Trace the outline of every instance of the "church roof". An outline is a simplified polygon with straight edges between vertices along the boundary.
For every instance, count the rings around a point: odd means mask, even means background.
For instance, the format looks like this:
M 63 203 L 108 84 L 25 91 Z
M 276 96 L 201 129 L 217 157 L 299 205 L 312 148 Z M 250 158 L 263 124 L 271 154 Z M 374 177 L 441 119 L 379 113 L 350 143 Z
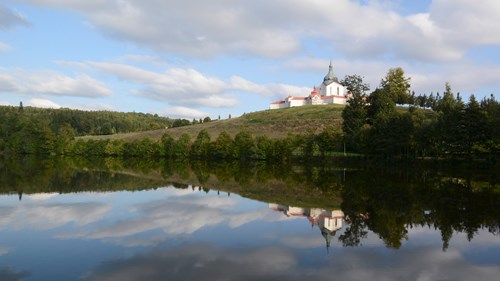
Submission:
M 286 102 L 283 100 L 279 101 L 277 101 L 270 104 L 281 104 Z
M 325 86 L 329 85 L 334 82 L 339 83 L 338 78 L 334 75 L 333 70 L 332 64 L 330 60 L 329 70 L 327 74 L 324 78 L 323 83 Z
M 314 87 L 313 92 L 312 90 L 310 94 L 311 98 L 313 96 L 319 96 L 320 94 L 315 86 Z

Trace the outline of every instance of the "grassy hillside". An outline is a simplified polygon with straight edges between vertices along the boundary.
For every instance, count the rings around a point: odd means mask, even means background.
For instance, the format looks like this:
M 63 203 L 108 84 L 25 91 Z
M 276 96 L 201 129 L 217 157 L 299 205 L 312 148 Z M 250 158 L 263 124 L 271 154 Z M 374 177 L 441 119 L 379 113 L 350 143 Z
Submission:
M 245 130 L 253 134 L 254 136 L 265 135 L 271 138 L 281 138 L 286 136 L 290 133 L 304 133 L 310 130 L 317 132 L 321 132 L 326 126 L 331 125 L 340 130 L 342 122 L 341 113 L 344 107 L 340 105 L 325 105 L 321 106 L 309 106 L 260 111 L 249 113 L 237 118 L 221 120 L 216 120 L 206 123 L 174 128 L 155 130 L 133 133 L 109 135 L 110 136 L 92 136 L 82 137 L 85 139 L 115 139 L 130 140 L 142 139 L 146 137 L 153 139 L 160 139 L 165 132 L 176 138 L 185 133 L 191 135 L 194 139 L 200 130 L 206 129 L 212 138 L 216 138 L 220 132 L 225 131 L 234 137 L 240 131 Z

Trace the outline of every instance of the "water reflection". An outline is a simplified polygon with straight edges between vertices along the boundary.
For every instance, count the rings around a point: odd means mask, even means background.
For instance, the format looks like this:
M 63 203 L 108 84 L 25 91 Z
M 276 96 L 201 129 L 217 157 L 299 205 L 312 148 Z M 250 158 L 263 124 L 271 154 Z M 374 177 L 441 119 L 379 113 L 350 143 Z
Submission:
M 494 280 L 500 269 L 500 195 L 496 182 L 478 172 L 474 177 L 457 179 L 456 172 L 424 170 L 349 168 L 296 166 L 290 167 L 233 164 L 215 165 L 160 162 L 147 164 L 122 163 L 116 160 L 95 163 L 61 160 L 10 166 L 6 162 L 0 171 L 0 254 L 0 280 L 191 280 L 197 278 L 213 280 L 265 280 L 314 278 L 318 280 L 363 280 L 372 279 L 397 280 Z M 19 170 L 22 165 L 30 172 Z
M 215 247 L 204 244 L 177 247 L 172 249 L 154 251 L 124 259 L 115 260 L 102 265 L 86 277 L 86 280 L 306 280 L 427 280 L 496 280 L 500 271 L 498 265 L 474 265 L 458 252 L 447 254 L 428 247 L 416 249 L 403 250 L 398 254 L 381 252 L 375 249 L 368 249 L 360 251 L 342 253 L 342 257 L 332 257 L 331 259 L 323 260 L 308 256 L 309 260 L 303 260 L 304 253 L 294 249 L 274 246 L 249 248 L 225 248 Z
M 20 272 L 10 267 L 5 267 L 7 268 L 0 268 L 0 280 L 7 281 L 15 281 L 24 280 L 31 275 L 28 271 L 22 271 Z
M 340 209 L 333 211 L 321 208 L 307 208 L 260 202 L 246 199 L 234 194 L 230 196 L 212 191 L 206 192 L 187 187 L 187 189 L 161 188 L 156 190 L 139 192 L 87 193 L 60 195 L 28 195 L 21 202 L 8 197 L 0 197 L 7 219 L 3 220 L 0 232 L 3 238 L 4 260 L 10 267 L 0 271 L 2 280 L 20 280 L 31 277 L 36 280 L 191 280 L 198 278 L 213 280 L 265 280 L 314 278 L 318 280 L 330 280 L 334 277 L 344 280 L 364 280 L 373 278 L 387 280 L 469 280 L 473 275 L 476 280 L 492 280 L 499 274 L 500 240 L 484 230 L 476 232 L 477 242 L 467 242 L 465 235 L 456 235 L 448 252 L 441 251 L 439 235 L 431 228 L 419 226 L 408 229 L 409 242 L 397 251 L 386 248 L 376 233 L 366 230 L 364 247 L 344 248 L 338 241 L 353 225 Z M 327 256 L 324 251 L 325 247 L 335 249 Z M 67 272 L 55 270 L 63 263 Z M 53 220 L 58 210 L 62 219 Z M 28 218 L 17 222 L 13 217 Z M 39 220 L 48 224 L 34 223 Z
M 323 209 L 317 208 L 307 208 L 287 206 L 281 205 L 274 203 L 269 203 L 269 208 L 282 213 L 288 217 L 306 217 L 311 224 L 312 228 L 316 226 L 320 229 L 321 234 L 325 240 L 327 252 L 329 251 L 330 246 L 332 238 L 335 236 L 336 232 L 342 228 L 344 217 L 344 213 L 340 210 L 328 211 Z

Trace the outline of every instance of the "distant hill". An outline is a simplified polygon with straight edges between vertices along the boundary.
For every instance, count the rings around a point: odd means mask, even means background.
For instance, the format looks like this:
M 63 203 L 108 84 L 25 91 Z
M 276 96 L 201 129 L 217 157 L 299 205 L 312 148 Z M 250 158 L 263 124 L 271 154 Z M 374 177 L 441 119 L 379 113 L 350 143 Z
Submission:
M 172 125 L 174 120 L 169 118 L 161 117 L 156 114 L 151 114 L 131 112 L 99 111 L 88 111 L 64 108 L 57 109 L 30 107 L 25 107 L 21 106 L 0 106 L 0 120 L 4 121 L 0 129 L 0 134 L 13 136 L 11 135 L 19 132 L 19 128 L 25 128 L 32 126 L 39 128 L 46 128 L 57 134 L 63 127 L 70 127 L 73 134 L 77 136 L 92 135 L 105 135 L 117 133 L 122 133 L 143 131 L 168 127 Z
M 185 133 L 189 134 L 194 139 L 202 129 L 206 129 L 212 138 L 216 138 L 220 132 L 225 131 L 234 137 L 239 132 L 243 130 L 250 132 L 253 136 L 265 135 L 271 138 L 281 138 L 285 137 L 290 133 L 304 133 L 310 130 L 317 133 L 322 131 L 325 127 L 330 125 L 340 131 L 342 122 L 341 113 L 344 107 L 343 105 L 322 105 L 320 106 L 309 106 L 267 110 L 248 113 L 236 118 L 220 120 L 214 120 L 210 122 L 180 127 L 139 132 L 122 134 L 118 134 L 103 136 L 91 136 L 81 137 L 84 139 L 117 139 L 131 141 L 148 137 L 154 140 L 160 139 L 165 133 L 169 133 L 172 137 L 176 138 Z

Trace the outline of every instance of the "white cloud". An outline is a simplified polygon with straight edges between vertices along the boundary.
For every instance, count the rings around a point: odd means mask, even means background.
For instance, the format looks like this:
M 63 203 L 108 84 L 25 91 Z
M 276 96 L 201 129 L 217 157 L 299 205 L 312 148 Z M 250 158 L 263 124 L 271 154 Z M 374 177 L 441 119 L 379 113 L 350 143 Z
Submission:
M 482 65 L 470 63 L 457 63 L 442 68 L 434 72 L 427 72 L 415 68 L 408 71 L 408 75 L 412 77 L 412 88 L 417 93 L 424 93 L 428 94 L 431 92 L 438 92 L 442 93 L 445 88 L 445 82 L 449 82 L 451 84 L 453 92 L 460 92 L 465 98 L 470 94 L 475 94 L 477 99 L 479 97 L 489 96 L 490 92 L 485 92 L 482 88 L 496 88 L 500 87 L 500 82 L 497 77 L 500 77 L 500 66 L 494 65 Z
M 29 26 L 29 22 L 28 21 L 24 16 L 13 10 L 3 6 L 0 6 L 0 30 L 5 30 L 13 28 L 17 26 Z
M 96 62 L 90 62 L 87 64 L 98 70 L 112 75 L 124 81 L 138 84 L 143 87 L 132 92 L 136 95 L 155 100 L 166 101 L 174 105 L 185 106 L 231 107 L 237 104 L 237 99 L 225 92 L 230 88 L 225 82 L 217 78 L 207 76 L 193 69 L 171 68 L 162 73 L 156 72 L 133 66 L 124 64 Z
M 274 98 L 283 98 L 289 95 L 304 96 L 308 94 L 313 89 L 309 88 L 277 83 L 261 84 L 257 84 L 240 77 L 234 75 L 231 79 L 231 86 L 234 90 L 243 91 L 260 95 L 267 97 Z
M 93 78 L 88 75 L 84 74 L 73 77 L 64 74 L 49 70 L 33 71 L 28 71 L 21 69 L 12 69 L 4 68 L 0 70 L 0 91 L 28 95 L 43 95 L 66 96 L 86 97 L 90 98 L 105 97 L 112 97 L 112 91 L 104 83 Z
M 119 62 L 128 63 L 137 63 L 150 64 L 155 66 L 164 67 L 168 66 L 168 63 L 160 57 L 156 56 L 145 55 L 129 54 L 130 55 L 126 55 L 119 58 L 118 59 Z
M 45 72 L 26 76 L 27 84 L 26 91 L 42 94 L 65 96 L 96 97 L 108 97 L 112 96 L 112 91 L 103 83 L 85 74 L 73 78 L 60 73 L 49 71 L 43 71 Z
M 18 90 L 18 86 L 16 84 L 17 81 L 16 80 L 12 75 L 6 74 L 1 74 L 0 72 L 0 92 L 9 92 L 16 91 Z
M 37 98 L 32 98 L 34 99 L 30 99 L 28 103 L 26 105 L 35 107 L 50 108 L 61 108 L 61 106 L 54 102 L 50 100 Z
M 167 117 L 168 116 L 187 119 L 196 118 L 196 119 L 201 118 L 208 116 L 209 116 L 209 113 L 202 111 L 186 107 L 178 106 L 166 109 L 164 113 Z
M 112 104 L 100 102 L 87 102 L 83 103 L 73 103 L 69 105 L 64 105 L 64 107 L 77 109 L 84 110 L 98 111 L 102 110 L 109 111 L 117 111 L 116 107 Z
M 97 62 L 88 62 L 87 64 L 98 70 L 112 75 L 124 81 L 138 84 L 143 87 L 132 92 L 136 95 L 149 98 L 154 100 L 167 101 L 171 104 L 178 106 L 178 109 L 196 106 L 217 107 L 231 107 L 235 106 L 239 103 L 234 94 L 235 91 L 241 91 L 271 98 L 283 97 L 289 95 L 307 95 L 311 89 L 307 88 L 284 84 L 275 83 L 265 84 L 258 84 L 247 80 L 238 76 L 231 77 L 229 83 L 217 78 L 208 76 L 192 68 L 171 68 L 161 73 L 148 70 L 138 67 L 124 64 Z M 199 116 L 199 112 L 193 111 L 184 116 Z
M 483 0 L 479 2 L 464 0 L 434 0 L 430 8 L 430 18 L 435 24 L 441 28 L 449 43 L 465 48 L 472 46 L 492 44 L 496 45 L 500 45 L 500 31 L 498 27 L 498 19 L 500 15 L 500 2 L 495 0 Z
M 433 0 L 427 13 L 412 14 L 405 16 L 397 13 L 391 6 L 379 1 L 362 1 L 338 0 L 333 3 L 328 0 L 318 0 L 305 2 L 300 0 L 252 1 L 237 0 L 229 2 L 225 0 L 203 1 L 141 1 L 137 0 L 97 1 L 26 0 L 25 2 L 46 6 L 77 10 L 85 16 L 95 28 L 114 38 L 131 42 L 158 51 L 184 55 L 209 56 L 246 53 L 266 57 L 285 57 L 297 53 L 303 46 L 304 39 L 315 38 L 325 40 L 334 48 L 352 56 L 373 57 L 387 56 L 406 59 L 430 61 L 457 60 L 463 57 L 471 47 L 488 44 L 500 45 L 500 31 L 498 24 L 500 5 L 497 0 L 483 0 L 480 4 L 466 0 Z

